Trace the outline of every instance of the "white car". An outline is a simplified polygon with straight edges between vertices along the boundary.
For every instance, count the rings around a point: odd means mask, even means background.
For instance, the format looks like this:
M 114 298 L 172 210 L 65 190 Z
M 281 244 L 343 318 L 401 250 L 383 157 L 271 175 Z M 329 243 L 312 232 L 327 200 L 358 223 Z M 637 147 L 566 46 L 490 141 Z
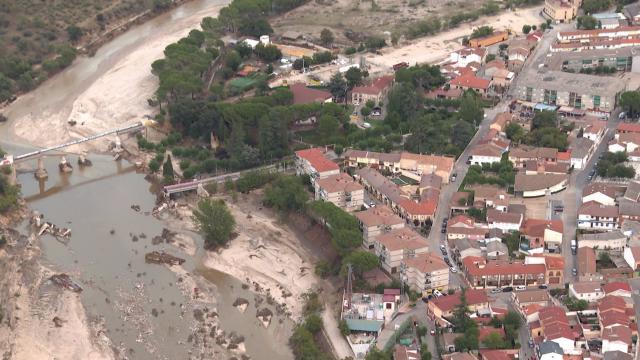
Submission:
M 453 273 L 457 273 L 457 269 L 454 267 L 450 267 L 450 272 Z

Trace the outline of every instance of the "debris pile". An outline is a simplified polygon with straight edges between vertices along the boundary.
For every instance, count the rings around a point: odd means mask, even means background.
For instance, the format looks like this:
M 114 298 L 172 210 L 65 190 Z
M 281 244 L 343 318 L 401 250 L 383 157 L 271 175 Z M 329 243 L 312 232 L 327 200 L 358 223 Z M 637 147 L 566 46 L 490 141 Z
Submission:
M 40 227 L 38 232 L 38 236 L 42 236 L 44 233 L 48 233 L 59 239 L 66 239 L 70 238 L 71 234 L 71 229 L 67 228 L 59 227 L 49 222 L 44 222 Z
M 262 323 L 265 328 L 268 328 L 270 324 L 271 320 L 273 316 L 273 312 L 269 309 L 267 308 L 263 308 L 259 310 L 258 309 L 256 316 Z
M 171 266 L 175 265 L 179 265 L 183 264 L 186 260 L 172 255 L 167 253 L 163 251 L 153 251 L 145 255 L 145 261 L 148 263 L 163 264 L 167 264 Z
M 64 274 L 57 274 L 53 275 L 48 279 L 58 286 L 65 289 L 76 292 L 78 293 L 82 291 L 82 287 L 71 279 L 68 275 L 63 273 Z

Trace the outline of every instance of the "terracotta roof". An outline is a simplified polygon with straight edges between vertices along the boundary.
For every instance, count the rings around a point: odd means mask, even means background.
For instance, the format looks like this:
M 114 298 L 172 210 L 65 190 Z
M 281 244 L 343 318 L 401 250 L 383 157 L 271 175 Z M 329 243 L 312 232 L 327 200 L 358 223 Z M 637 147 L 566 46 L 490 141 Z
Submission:
M 598 182 L 588 184 L 583 190 L 582 194 L 583 198 L 589 195 L 597 193 L 601 193 L 613 199 L 614 199 L 618 196 L 622 195 L 624 193 L 625 187 L 617 184 Z
M 489 228 L 487 227 L 475 227 L 471 228 L 459 227 L 447 227 L 447 233 L 463 235 L 472 236 L 487 236 L 485 235 L 489 233 Z
M 525 220 L 520 229 L 521 233 L 528 236 L 535 237 L 544 237 L 545 230 L 548 229 L 557 233 L 563 233 L 563 224 L 562 220 L 553 220 L 531 219 Z
M 440 297 L 432 301 L 433 304 L 444 312 L 450 311 L 460 304 L 460 293 L 459 291 L 451 295 Z M 479 305 L 490 302 L 484 290 L 475 289 L 471 289 L 466 289 L 465 298 L 468 305 Z
M 371 85 L 362 86 L 358 86 L 353 88 L 352 93 L 360 93 L 373 95 L 377 95 L 390 86 L 395 79 L 395 75 L 389 75 L 376 78 Z
M 630 328 L 625 326 L 618 326 L 611 328 L 605 328 L 602 333 L 602 339 L 607 340 L 611 342 L 615 342 L 617 341 L 622 342 L 628 345 L 632 345 L 632 332 Z
M 581 294 L 601 292 L 603 292 L 602 287 L 599 281 L 584 281 L 580 282 L 574 282 L 570 285 L 572 285 L 575 292 Z
M 480 355 L 483 360 L 511 360 L 514 358 L 513 355 L 508 352 L 508 350 L 502 350 L 494 349 L 496 350 L 484 349 L 480 349 L 479 351 Z
M 520 304 L 534 303 L 543 302 L 549 301 L 549 294 L 547 290 L 541 289 L 533 289 L 531 290 L 520 291 L 514 293 L 517 299 Z
M 482 58 L 486 55 L 487 50 L 484 48 L 464 48 L 454 52 L 458 54 L 458 55 L 466 57 L 467 56 L 475 54 L 476 55 Z
M 403 228 L 399 229 L 395 229 L 387 233 L 379 235 L 375 240 L 385 246 L 388 250 L 393 251 L 406 249 L 409 250 L 415 250 L 429 247 L 428 246 L 427 240 L 415 231 L 408 228 Z
M 445 171 L 449 172 L 452 171 L 455 162 L 455 158 L 450 156 L 426 155 L 410 153 L 411 152 L 402 152 L 401 154 L 400 161 L 414 161 L 417 167 L 422 166 L 433 166 L 439 171 Z
M 560 161 L 570 161 L 571 155 L 572 154 L 568 151 L 564 151 L 566 152 L 558 152 L 557 155 L 557 160 Z
M 360 176 L 361 179 L 393 202 L 399 204 L 403 200 L 409 198 L 409 194 L 405 193 L 398 185 L 391 181 L 374 169 L 367 167 L 365 167 L 360 169 L 356 170 L 356 175 Z
M 640 31 L 640 26 L 621 26 L 614 29 L 598 29 L 586 30 L 564 31 L 558 33 L 558 38 L 571 37 L 587 38 L 598 37 L 605 37 L 628 36 L 619 33 L 624 32 L 636 32 Z M 618 35 L 613 34 L 618 32 Z
M 496 115 L 496 116 L 493 123 L 500 126 L 504 129 L 504 128 L 508 123 L 512 121 L 513 117 L 512 113 L 506 112 L 501 112 Z
M 305 83 L 297 83 L 289 85 L 289 87 L 293 94 L 293 104 L 304 104 L 318 102 L 323 102 L 329 99 L 332 99 L 332 94 L 328 91 L 310 88 L 306 87 Z
M 619 325 L 623 327 L 629 327 L 630 323 L 629 317 L 624 313 L 617 312 L 613 311 L 610 311 L 599 314 L 601 323 L 604 328 L 609 327 L 616 325 Z
M 420 188 L 433 188 L 440 189 L 442 185 L 442 178 L 439 176 L 435 174 L 423 174 L 421 177 L 420 184 Z
M 620 290 L 630 292 L 632 291 L 631 287 L 628 282 L 616 281 L 618 282 L 611 282 L 603 285 L 603 288 L 606 294 L 607 294 Z
M 618 207 L 614 206 L 600 204 L 594 201 L 590 201 L 581 205 L 578 211 L 578 215 L 588 215 L 593 216 L 613 218 L 617 218 L 619 215 Z
M 551 158 L 549 159 L 557 158 L 558 150 L 554 148 L 523 146 L 510 149 L 509 157 L 517 159 L 544 159 Z
M 485 66 L 486 69 L 492 68 L 505 69 L 506 69 L 506 65 L 505 65 L 504 61 L 498 60 L 499 59 L 495 59 L 491 61 L 486 63 Z
M 622 122 L 618 124 L 617 128 L 616 128 L 618 132 L 631 132 L 640 133 L 640 123 L 630 123 Z
M 598 310 L 601 315 L 608 312 L 615 312 L 624 313 L 626 308 L 626 303 L 622 297 L 612 295 L 608 295 L 601 299 L 598 306 Z
M 394 225 L 403 224 L 404 220 L 399 217 L 394 213 L 388 207 L 384 206 L 380 206 L 378 207 L 374 207 L 367 210 L 354 213 L 354 217 L 355 215 L 366 227 L 377 226 L 390 226 Z
M 438 199 L 430 199 L 418 202 L 408 199 L 402 199 L 398 204 L 407 214 L 416 216 L 419 215 L 429 215 L 434 216 L 438 203 Z
M 352 177 L 345 173 L 340 173 L 338 174 L 329 176 L 323 179 L 318 179 L 317 182 L 318 186 L 323 189 L 328 193 L 343 192 L 347 193 L 356 191 L 360 190 L 364 191 L 364 187 L 353 179 Z
M 501 223 L 516 224 L 520 225 L 523 218 L 522 214 L 517 213 L 505 212 L 493 209 L 487 209 L 487 223 Z
M 435 254 L 431 253 L 423 253 L 411 258 L 404 260 L 407 267 L 416 269 L 422 273 L 427 274 L 435 271 L 444 270 L 448 270 L 449 266 L 445 263 L 441 257 Z
M 453 86 L 461 86 L 459 87 L 478 89 L 487 90 L 490 85 L 490 80 L 483 79 L 477 77 L 473 74 L 468 73 L 464 75 L 457 77 L 449 82 Z
M 477 156 L 484 156 L 500 158 L 503 153 L 503 149 L 491 143 L 487 143 L 483 144 L 480 144 L 472 148 L 470 154 Z
M 567 181 L 568 176 L 564 174 L 541 174 L 529 175 L 518 173 L 515 178 L 514 191 L 532 191 L 548 189 L 561 183 Z
M 308 149 L 296 151 L 296 156 L 303 159 L 307 160 L 316 171 L 321 172 L 329 171 L 334 170 L 339 170 L 339 166 L 335 163 L 328 159 L 324 156 L 324 152 L 319 148 L 312 148 Z
M 522 274 L 529 274 L 533 275 L 544 274 L 546 269 L 545 264 L 525 264 L 521 262 L 513 262 L 494 260 L 485 260 L 484 258 L 472 257 L 466 257 L 462 262 L 468 273 L 473 276 L 503 275 Z
M 535 257 L 539 257 L 537 256 L 544 257 L 545 259 L 545 263 L 548 270 L 564 270 L 564 257 L 560 256 L 543 254 L 537 254 L 533 256 Z
M 472 227 L 475 226 L 475 221 L 473 218 L 466 215 L 457 215 L 453 217 L 448 221 L 448 226 L 451 227 L 456 227 L 455 225 L 459 223 L 463 224 L 466 226 Z
M 574 340 L 575 336 L 571 330 L 568 321 L 565 310 L 557 306 L 551 306 L 540 309 L 539 313 L 540 323 L 544 330 L 544 335 L 547 340 L 555 340 L 561 338 L 565 338 Z
M 577 249 L 577 258 L 578 262 L 577 266 L 577 270 L 580 275 L 596 274 L 597 271 L 596 266 L 596 259 L 595 250 L 591 248 L 587 247 L 582 247 Z

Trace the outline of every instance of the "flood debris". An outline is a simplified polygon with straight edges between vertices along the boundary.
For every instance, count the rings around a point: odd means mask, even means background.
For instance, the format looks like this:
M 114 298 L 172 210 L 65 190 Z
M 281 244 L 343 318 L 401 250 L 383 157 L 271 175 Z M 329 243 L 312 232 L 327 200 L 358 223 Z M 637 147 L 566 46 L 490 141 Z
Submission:
M 71 234 L 71 229 L 62 227 L 58 227 L 50 222 L 44 222 L 40 228 L 38 232 L 38 236 L 42 236 L 44 233 L 48 233 L 59 239 L 66 239 L 70 238 Z
M 171 266 L 175 265 L 179 265 L 183 264 L 186 260 L 172 255 L 167 253 L 163 251 L 153 251 L 146 254 L 145 257 L 145 261 L 148 263 L 163 264 L 167 264 Z
M 131 205 L 131 209 L 137 212 L 140 212 L 141 210 L 141 206 L 136 204 L 132 204 L 134 205 Z
M 249 304 L 249 302 L 247 299 L 243 298 L 238 298 L 234 301 L 233 306 L 235 307 L 242 313 L 244 313 L 246 310 Z
M 70 278 L 69 275 L 63 273 L 61 274 L 57 274 L 53 275 L 48 279 L 58 286 L 71 291 L 78 293 L 82 291 L 82 287 L 77 283 Z
M 63 325 L 63 324 L 67 321 L 62 319 L 57 316 L 55 316 L 52 320 L 56 328 L 57 327 L 62 327 Z
M 163 228 L 161 235 L 155 236 L 152 239 L 152 243 L 153 245 L 157 245 L 163 243 L 172 243 L 175 241 L 175 237 L 178 233 L 173 232 L 166 228 Z
M 256 316 L 262 323 L 265 328 L 268 328 L 270 324 L 271 320 L 273 316 L 273 312 L 269 309 L 267 308 L 263 308 L 259 310 L 258 309 Z

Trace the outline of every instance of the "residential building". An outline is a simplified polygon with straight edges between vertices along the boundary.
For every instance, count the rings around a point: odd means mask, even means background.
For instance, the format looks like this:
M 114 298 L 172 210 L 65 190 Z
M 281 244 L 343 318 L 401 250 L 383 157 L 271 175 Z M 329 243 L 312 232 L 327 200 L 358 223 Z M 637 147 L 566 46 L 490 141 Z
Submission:
M 640 123 L 624 122 L 620 122 L 616 128 L 616 131 L 615 138 L 618 138 L 621 134 L 634 133 L 640 133 Z
M 480 144 L 472 148 L 470 152 L 470 160 L 469 160 L 472 165 L 477 165 L 498 163 L 501 161 L 502 155 L 506 151 L 496 145 L 492 143 L 483 143 L 485 144 Z
M 373 207 L 367 210 L 354 213 L 360 225 L 360 227 L 363 233 L 363 246 L 368 249 L 374 249 L 374 239 L 378 236 L 389 232 L 398 229 L 405 227 L 405 222 L 395 214 L 386 206 L 379 206 L 377 207 Z
M 498 31 L 488 35 L 472 39 L 469 40 L 469 47 L 475 48 L 486 47 L 493 45 L 506 40 L 509 38 L 509 34 L 505 31 Z
M 564 360 L 564 352 L 558 343 L 551 341 L 543 341 L 538 347 L 539 360 Z
M 452 172 L 455 160 L 452 156 L 423 155 L 406 152 L 389 154 L 348 149 L 344 155 L 346 166 L 350 167 L 367 166 L 378 169 L 384 169 L 394 173 L 402 173 L 410 177 L 418 177 L 427 174 L 435 174 L 442 178 L 443 183 L 448 183 Z
M 583 190 L 582 195 L 582 202 L 585 203 L 593 201 L 600 204 L 612 206 L 616 204 L 616 199 L 624 194 L 626 187 L 617 184 L 596 182 L 587 184 Z
M 545 278 L 546 266 L 543 264 L 527 264 L 520 262 L 496 261 L 489 261 L 480 257 L 468 257 L 462 260 L 463 265 L 462 270 L 465 274 L 472 288 L 492 288 L 497 287 L 522 285 L 527 286 L 532 286 L 545 283 Z
M 579 247 L 576 253 L 578 278 L 585 281 L 601 280 L 602 275 L 598 273 L 596 265 L 596 255 L 594 249 L 587 247 Z
M 545 0 L 545 4 L 542 13 L 543 16 L 555 23 L 560 23 L 569 22 L 574 19 L 577 15 L 578 10 L 581 4 L 581 0 Z
M 369 193 L 380 201 L 392 208 L 394 212 L 399 213 L 399 205 L 402 200 L 410 198 L 410 195 L 401 190 L 399 186 L 381 174 L 376 169 L 365 167 L 355 171 L 356 177 Z
M 584 137 L 580 137 L 573 140 L 569 146 L 571 157 L 570 161 L 571 165 L 574 169 L 581 169 L 585 167 L 591 155 L 595 149 L 595 145 L 594 141 Z
M 296 151 L 296 158 L 295 162 L 297 175 L 309 175 L 313 185 L 317 179 L 323 179 L 330 176 L 339 174 L 340 170 L 338 164 L 337 164 L 325 157 L 324 152 L 319 148 L 313 148 L 309 149 Z
M 419 201 L 415 201 L 410 199 L 402 199 L 398 205 L 400 209 L 400 215 L 409 222 L 413 223 L 416 226 L 423 226 L 433 220 L 438 205 L 439 195 L 439 191 L 436 190 L 434 196 L 430 197 L 425 197 Z
M 581 229 L 608 230 L 619 228 L 619 214 L 618 207 L 614 206 L 599 204 L 593 201 L 581 205 L 578 211 L 578 228 Z
M 563 240 L 563 225 L 562 220 L 527 219 L 521 226 L 520 231 L 522 238 L 526 240 L 525 247 L 521 246 L 522 249 L 532 253 L 542 253 L 545 247 L 549 249 L 556 250 L 560 248 Z
M 523 168 L 526 162 L 531 161 L 546 163 L 556 163 L 558 160 L 558 150 L 554 148 L 523 146 L 517 146 L 519 147 L 512 148 L 509 153 L 509 160 L 518 168 Z
M 450 81 L 450 86 L 453 88 L 465 90 L 472 90 L 479 94 L 484 96 L 487 95 L 488 91 L 490 87 L 491 81 L 481 78 L 472 73 L 469 73 L 462 75 L 455 78 Z
M 417 256 L 428 251 L 428 243 L 420 234 L 408 228 L 399 228 L 377 236 L 374 240 L 374 247 L 376 255 L 380 258 L 381 266 L 384 270 L 391 274 L 397 273 L 403 260 Z
M 551 301 L 548 290 L 543 289 L 529 289 L 529 290 L 513 292 L 512 297 L 516 306 L 521 309 L 529 306 L 536 305 L 543 307 L 548 306 Z
M 625 248 L 623 253 L 623 257 L 626 262 L 631 268 L 634 272 L 639 270 L 640 268 L 640 246 L 632 246 Z
M 557 37 L 558 42 L 584 41 L 596 38 L 616 39 L 617 38 L 628 38 L 640 35 L 640 26 L 626 26 L 613 29 L 603 29 L 581 30 L 564 31 L 558 32 Z
M 533 255 L 525 257 L 524 264 L 527 265 L 544 265 L 546 270 L 545 275 L 544 283 L 555 286 L 564 284 L 564 259 L 561 255 L 543 254 L 533 254 Z
M 328 91 L 310 88 L 309 88 L 303 83 L 294 83 L 289 86 L 289 88 L 293 94 L 293 104 L 325 103 L 332 102 L 333 97 L 331 93 Z
M 504 212 L 508 210 L 510 196 L 504 189 L 494 185 L 477 184 L 465 187 L 469 190 L 473 191 L 474 199 L 474 206 L 481 207 L 492 208 Z
M 460 293 L 459 291 L 447 296 L 439 297 L 427 303 L 427 316 L 441 325 L 445 325 L 450 324 L 447 318 L 451 318 L 454 310 L 460 303 Z M 465 295 L 466 302 L 470 312 L 475 312 L 481 309 L 489 308 L 489 300 L 485 291 L 483 290 L 467 289 Z
M 575 340 L 576 336 L 571 329 L 564 309 L 558 306 L 552 306 L 541 309 L 539 312 L 541 331 L 537 334 L 533 334 L 534 337 L 543 336 L 546 341 L 551 341 L 556 343 L 561 347 L 564 354 L 567 354 L 573 352 L 575 348 Z
M 516 174 L 514 188 L 515 194 L 526 198 L 529 197 L 538 197 L 547 195 L 561 191 L 566 188 L 569 176 L 560 174 L 540 174 L 534 175 Z
M 572 71 L 577 73 L 585 69 L 593 69 L 601 67 L 615 68 L 617 71 L 628 72 L 632 71 L 634 60 L 639 61 L 636 48 L 632 47 L 622 47 L 624 48 L 610 49 L 584 50 L 573 52 L 564 51 L 560 52 L 553 52 L 546 62 L 548 67 L 553 70 Z
M 332 175 L 325 178 L 316 180 L 315 185 L 315 199 L 330 202 L 338 207 L 346 209 L 348 211 L 358 209 L 364 204 L 364 187 L 353 179 L 352 177 L 345 173 L 341 173 L 336 175 Z
M 630 200 L 626 198 L 622 198 L 619 202 L 619 208 L 620 220 L 622 224 L 626 221 L 640 221 L 640 202 Z
M 627 243 L 627 237 L 619 230 L 615 230 L 611 231 L 598 233 L 584 233 L 579 236 L 578 247 L 581 248 L 586 247 L 600 250 L 623 251 Z
M 606 296 L 599 281 L 582 281 L 580 282 L 573 282 L 569 284 L 569 294 L 575 297 L 580 300 L 584 300 L 590 302 L 595 302 Z
M 455 67 L 466 67 L 473 63 L 483 63 L 487 52 L 487 50 L 483 48 L 464 48 L 457 51 L 450 53 L 448 61 L 449 64 Z
M 624 6 L 623 9 L 623 13 L 631 24 L 637 25 L 640 24 L 640 3 L 634 2 L 632 3 Z
M 512 47 L 510 46 L 507 52 L 508 60 L 508 69 L 514 71 L 520 71 L 523 67 L 526 60 L 530 54 L 530 50 L 526 48 L 518 47 Z
M 622 281 L 616 281 L 614 282 L 610 282 L 603 285 L 603 289 L 608 297 L 609 295 L 618 297 L 627 298 L 631 298 L 632 292 L 631 286 L 628 282 Z
M 610 142 L 608 146 L 608 151 L 613 152 L 624 152 L 631 153 L 635 151 L 640 148 L 640 133 L 624 133 L 618 135 L 615 139 Z
M 461 238 L 467 238 L 470 240 L 483 240 L 489 232 L 489 227 L 485 224 L 476 223 L 474 219 L 465 215 L 457 215 L 449 220 L 447 224 L 447 239 L 451 240 Z
M 487 209 L 487 224 L 490 229 L 499 229 L 504 232 L 515 231 L 519 231 L 521 227 L 523 219 L 523 215 L 519 213 L 505 212 L 500 211 L 495 209 Z
M 490 129 L 496 130 L 499 134 L 500 133 L 504 134 L 505 132 L 506 126 L 513 121 L 513 116 L 511 113 L 507 112 L 502 112 L 497 114 L 495 118 L 493 123 L 490 125 Z
M 483 254 L 478 241 L 474 241 L 465 237 L 463 238 L 457 238 L 452 241 L 453 246 L 452 251 L 450 255 L 453 261 L 461 265 L 463 259 L 467 257 L 481 257 Z
M 434 288 L 440 291 L 447 291 L 449 282 L 449 266 L 444 262 L 440 256 L 432 253 L 424 253 L 404 260 L 406 271 L 406 280 L 411 289 L 425 295 L 430 294 Z
M 363 104 L 370 100 L 374 102 L 376 105 L 385 99 L 388 92 L 392 86 L 395 78 L 395 75 L 386 75 L 376 79 L 369 85 L 357 86 L 352 89 L 351 96 L 352 103 L 356 105 Z
M 486 244 L 486 255 L 487 259 L 492 260 L 503 260 L 508 259 L 508 249 L 507 245 L 500 241 L 491 241 Z
M 518 99 L 530 102 L 558 106 L 566 106 L 584 110 L 596 116 L 608 116 L 615 107 L 618 94 L 625 90 L 625 85 L 624 81 L 603 81 L 602 76 L 569 73 L 560 71 L 542 69 L 534 69 L 521 73 L 515 93 Z
M 609 352 L 619 351 L 625 353 L 629 353 L 632 345 L 632 332 L 629 327 L 621 326 L 615 326 L 617 327 L 604 329 L 602 332 L 602 353 L 605 354 Z

